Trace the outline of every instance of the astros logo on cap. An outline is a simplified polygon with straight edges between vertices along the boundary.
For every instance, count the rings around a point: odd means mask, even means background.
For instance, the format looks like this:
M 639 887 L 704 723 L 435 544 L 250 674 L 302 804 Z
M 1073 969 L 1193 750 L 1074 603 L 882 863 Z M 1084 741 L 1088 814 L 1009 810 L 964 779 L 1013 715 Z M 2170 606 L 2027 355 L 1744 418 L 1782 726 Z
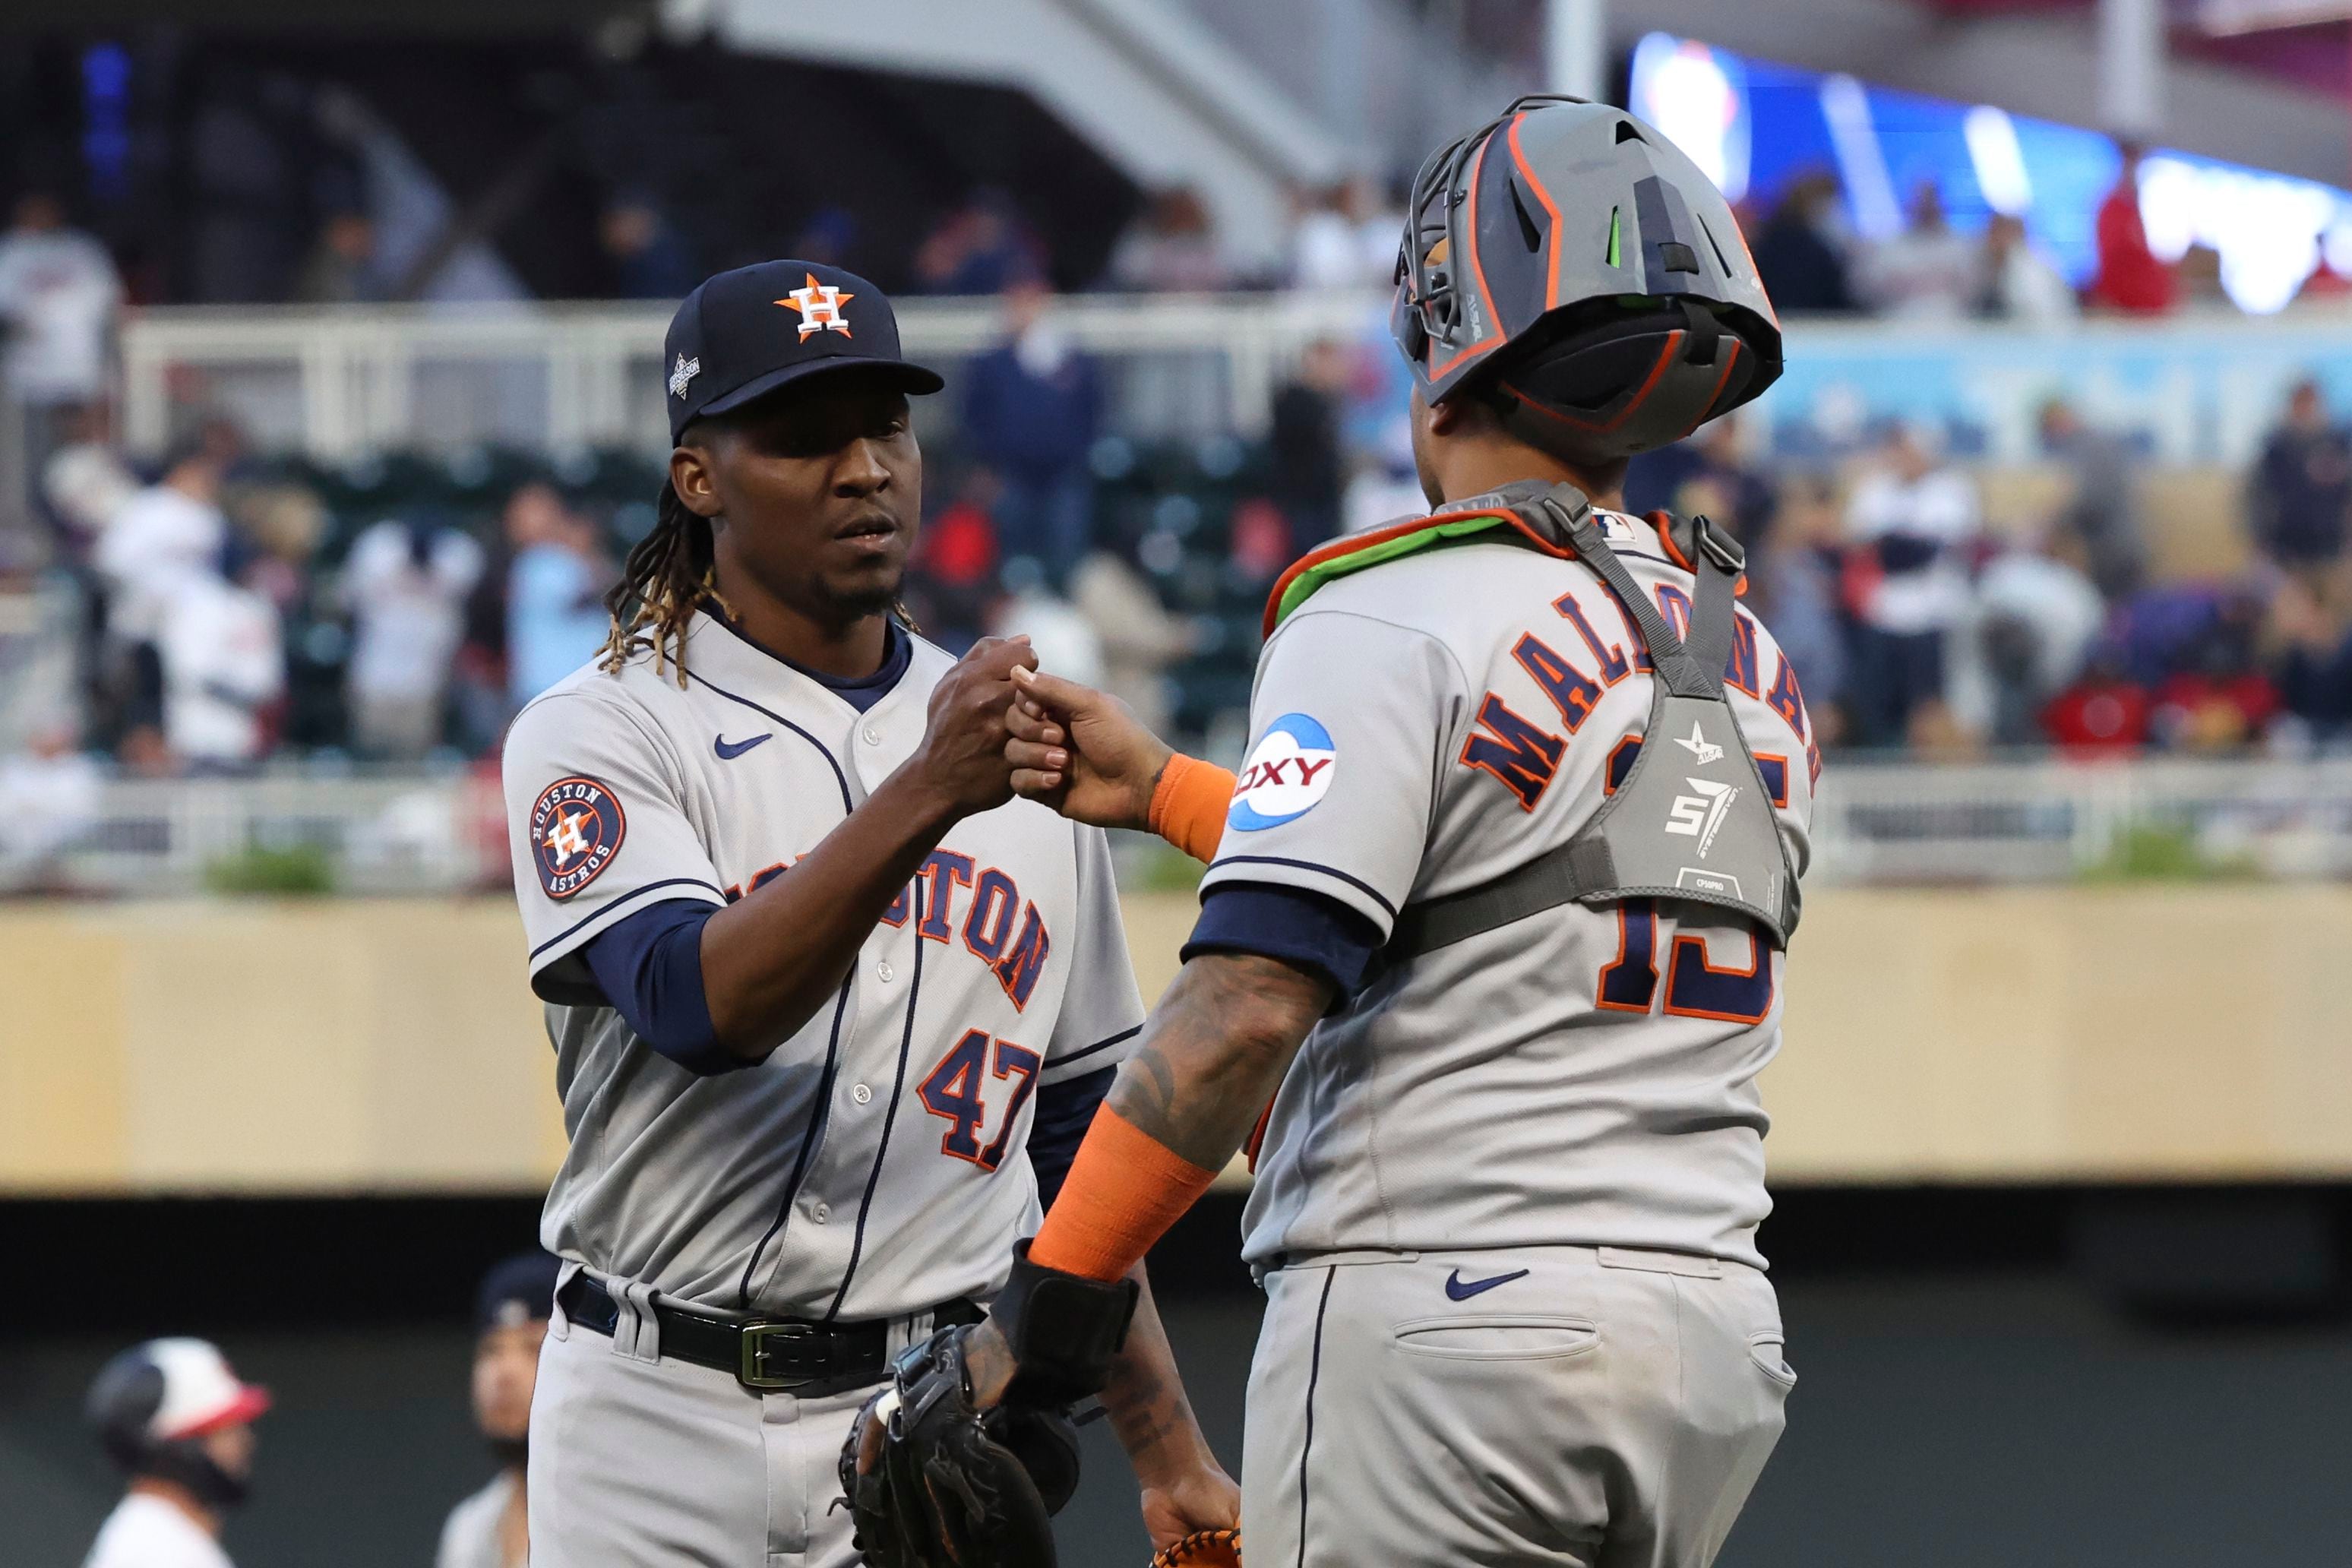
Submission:
M 841 308 L 856 295 L 846 293 L 835 285 L 820 283 L 813 274 L 805 274 L 805 287 L 792 291 L 773 303 L 793 309 L 800 313 L 799 337 L 803 342 L 818 331 L 830 330 L 851 337 L 851 331 Z
M 558 781 L 544 791 L 533 807 L 530 826 L 532 852 L 542 888 L 550 898 L 562 902 L 582 890 L 612 862 L 625 833 L 625 820 L 618 800 L 605 785 L 593 779 L 572 777 Z

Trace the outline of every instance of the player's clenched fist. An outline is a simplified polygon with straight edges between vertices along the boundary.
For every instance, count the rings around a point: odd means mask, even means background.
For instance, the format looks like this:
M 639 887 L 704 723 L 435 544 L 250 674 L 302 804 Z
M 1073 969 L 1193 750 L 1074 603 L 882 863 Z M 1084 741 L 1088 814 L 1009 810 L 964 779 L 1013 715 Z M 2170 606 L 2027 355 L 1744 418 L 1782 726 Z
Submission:
M 1007 714 L 1014 697 L 1011 673 L 1016 668 L 1035 669 L 1037 661 L 1025 638 L 980 640 L 942 679 L 929 698 L 925 739 L 905 765 L 912 777 L 958 816 L 992 809 L 1013 798 L 1013 765 L 1006 757 Z
M 1106 693 L 1041 672 L 1028 672 L 1014 681 L 1019 696 L 1010 713 L 1006 756 L 1014 765 L 1011 787 L 1025 796 L 1045 802 L 1069 818 L 1094 826 L 1145 828 L 1154 790 L 1173 752 L 1136 718 L 1124 703 Z

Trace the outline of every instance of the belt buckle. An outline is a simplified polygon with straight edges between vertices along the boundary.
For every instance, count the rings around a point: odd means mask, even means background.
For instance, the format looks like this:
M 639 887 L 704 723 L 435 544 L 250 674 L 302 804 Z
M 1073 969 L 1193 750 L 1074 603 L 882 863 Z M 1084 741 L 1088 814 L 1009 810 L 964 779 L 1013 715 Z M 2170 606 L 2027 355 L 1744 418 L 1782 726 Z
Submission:
M 739 1382 L 747 1388 L 764 1391 L 786 1391 L 814 1383 L 834 1371 L 830 1331 L 813 1322 L 746 1322 L 740 1331 L 740 1359 L 737 1373 Z M 783 1371 L 771 1370 L 772 1358 L 791 1359 L 795 1349 L 817 1351 L 824 1364 L 815 1370 L 808 1370 L 809 1360 Z

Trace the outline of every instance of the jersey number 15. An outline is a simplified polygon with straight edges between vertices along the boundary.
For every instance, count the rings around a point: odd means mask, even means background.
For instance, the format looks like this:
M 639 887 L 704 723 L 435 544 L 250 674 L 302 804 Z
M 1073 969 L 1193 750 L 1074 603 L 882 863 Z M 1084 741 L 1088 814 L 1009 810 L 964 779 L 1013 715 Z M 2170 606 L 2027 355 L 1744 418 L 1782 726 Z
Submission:
M 1746 969 L 1718 969 L 1709 963 L 1704 938 L 1682 933 L 1674 936 L 1664 990 L 1664 1012 L 1671 1016 L 1703 1018 L 1754 1026 L 1768 1016 L 1773 999 L 1773 973 L 1767 944 L 1749 931 L 1749 962 Z M 1622 934 L 1617 958 L 1601 968 L 1595 1003 L 1601 1010 L 1647 1015 L 1653 1011 L 1658 993 L 1658 946 L 1660 920 L 1652 899 L 1628 899 L 1617 906 Z

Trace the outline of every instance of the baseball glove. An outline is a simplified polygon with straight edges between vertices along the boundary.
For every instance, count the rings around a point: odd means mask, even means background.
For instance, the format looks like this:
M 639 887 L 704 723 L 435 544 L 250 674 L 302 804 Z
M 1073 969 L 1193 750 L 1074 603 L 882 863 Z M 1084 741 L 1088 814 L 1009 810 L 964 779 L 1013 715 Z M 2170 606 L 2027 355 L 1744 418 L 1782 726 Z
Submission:
M 1152 1560 L 1152 1568 L 1241 1568 L 1241 1538 L 1238 1530 L 1224 1529 L 1193 1531 L 1157 1552 Z
M 1049 1518 L 1067 1503 L 1079 1478 L 1076 1431 L 1064 1410 L 1007 1405 L 982 1413 L 973 1406 L 963 1352 L 964 1328 L 947 1329 L 899 1356 L 890 1383 L 862 1408 L 840 1456 L 839 1479 L 853 1512 L 856 1547 L 867 1568 L 1053 1568 L 1057 1559 Z M 882 1425 L 880 1452 L 869 1470 L 858 1473 L 859 1448 L 869 1416 Z

